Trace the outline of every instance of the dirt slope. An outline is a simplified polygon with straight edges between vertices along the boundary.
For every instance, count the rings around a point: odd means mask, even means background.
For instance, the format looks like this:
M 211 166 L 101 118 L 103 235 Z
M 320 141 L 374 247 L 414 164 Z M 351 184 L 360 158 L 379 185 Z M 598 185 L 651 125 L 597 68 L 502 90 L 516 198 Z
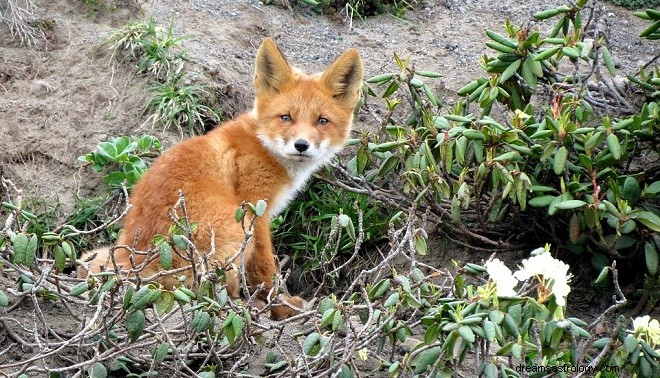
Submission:
M 17 46 L 4 23 L 0 28 L 0 136 L 0 170 L 30 194 L 71 205 L 72 195 L 98 183 L 98 179 L 87 170 L 80 172 L 76 158 L 109 136 L 153 131 L 138 129 L 144 120 L 142 112 L 148 94 L 146 78 L 135 78 L 130 67 L 110 59 L 107 49 L 97 48 L 116 29 L 130 20 L 143 19 L 151 14 L 164 25 L 173 19 L 176 33 L 193 36 L 183 44 L 194 64 L 187 65 L 193 79 L 212 86 L 219 96 L 219 109 L 228 114 L 243 111 L 251 105 L 251 79 L 254 54 L 262 38 L 270 36 L 276 39 L 291 61 L 307 70 L 319 70 L 346 48 L 357 47 L 363 56 L 368 76 L 394 69 L 392 54 L 411 55 L 417 69 L 440 71 L 445 76 L 434 84 L 437 90 L 454 91 L 481 73 L 478 57 L 486 51 L 483 41 L 485 28 L 499 30 L 507 17 L 517 23 L 527 20 L 534 11 L 551 7 L 563 2 L 531 0 L 522 5 L 515 0 L 463 1 L 429 1 L 402 19 L 384 15 L 348 24 L 342 15 L 331 17 L 309 15 L 304 9 L 292 11 L 281 6 L 266 5 L 254 0 L 193 0 L 185 2 L 169 0 L 147 2 L 139 12 L 135 1 L 98 1 L 96 5 L 87 2 L 58 0 L 38 3 L 37 16 L 52 22 L 47 48 L 36 49 Z M 635 37 L 644 24 L 628 11 L 609 5 L 599 5 L 597 10 L 606 14 L 613 54 L 625 71 L 631 72 L 657 52 L 658 47 Z M 169 144 L 179 139 L 175 134 L 152 130 Z

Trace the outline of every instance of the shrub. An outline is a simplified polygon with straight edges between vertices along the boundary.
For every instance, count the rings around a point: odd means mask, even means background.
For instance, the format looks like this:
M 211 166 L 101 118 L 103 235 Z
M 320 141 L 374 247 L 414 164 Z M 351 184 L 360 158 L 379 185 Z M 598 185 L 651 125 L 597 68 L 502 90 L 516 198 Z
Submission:
M 180 42 L 190 37 L 187 36 L 175 37 L 173 33 L 174 21 L 170 20 L 170 25 L 166 28 L 156 25 L 154 18 L 149 18 L 146 22 L 129 23 L 114 33 L 103 45 L 108 45 L 113 52 L 112 56 L 119 54 L 125 59 L 135 62 L 137 74 L 147 74 L 159 81 L 166 81 L 171 78 L 179 76 L 187 59 L 185 52 L 180 46 Z
M 145 123 L 151 123 L 152 127 L 161 126 L 165 129 L 175 128 L 183 138 L 185 128 L 189 134 L 202 134 L 205 130 L 205 124 L 217 124 L 220 120 L 218 113 L 205 103 L 211 96 L 202 85 L 181 85 L 181 78 L 174 78 L 166 82 L 155 86 L 151 88 L 155 93 L 145 108 L 144 113 L 150 114 Z
M 35 13 L 36 9 L 32 1 L 0 0 L 0 20 L 8 26 L 13 39 L 18 39 L 21 45 L 34 46 L 47 45 L 46 32 L 52 29 L 54 20 L 44 20 L 39 18 Z
M 114 188 L 120 188 L 123 184 L 128 188 L 132 187 L 146 170 L 147 165 L 143 158 L 148 157 L 153 158 L 159 155 L 162 149 L 162 144 L 157 138 L 147 135 L 139 137 L 131 136 L 111 137 L 108 141 L 99 143 L 95 150 L 77 159 L 90 165 L 95 172 L 100 172 L 110 170 L 103 178 L 106 183 Z
M 313 280 L 320 284 L 314 288 L 318 290 L 334 287 L 340 276 L 346 277 L 347 270 L 355 273 L 357 269 L 347 266 L 347 262 L 352 261 L 358 256 L 362 256 L 386 239 L 386 234 L 393 212 L 387 207 L 363 194 L 358 194 L 338 189 L 322 181 L 316 181 L 302 194 L 291 203 L 283 213 L 272 221 L 275 248 L 293 257 L 293 265 L 299 268 L 303 280 Z M 361 235 L 356 230 L 365 229 Z
M 185 81 L 184 64 L 187 60 L 185 51 L 180 46 L 181 41 L 186 40 L 188 36 L 175 37 L 173 32 L 174 24 L 173 18 L 166 29 L 156 24 L 154 18 L 150 18 L 145 22 L 129 23 L 122 28 L 116 31 L 104 45 L 109 45 L 113 56 L 118 55 L 136 64 L 136 73 L 148 75 L 157 82 L 151 89 L 155 94 L 148 102 L 143 112 L 149 116 L 144 124 L 151 123 L 152 126 L 162 126 L 165 130 L 173 127 L 180 132 L 182 138 L 184 127 L 191 134 L 204 133 L 206 124 L 216 124 L 220 119 L 218 113 L 210 107 L 215 101 L 211 94 L 207 92 L 204 85 L 181 84 Z
M 389 113 L 381 132 L 358 140 L 357 154 L 346 167 L 375 186 L 397 183 L 405 195 L 393 197 L 391 201 L 405 207 L 413 205 L 429 208 L 444 235 L 462 235 L 464 242 L 476 249 L 513 250 L 525 246 L 523 235 L 553 239 L 559 246 L 577 252 L 591 254 L 594 266 L 600 270 L 610 259 L 637 259 L 644 245 L 655 260 L 658 254 L 650 235 L 660 230 L 660 216 L 654 204 L 660 197 L 660 184 L 653 173 L 659 167 L 642 162 L 653 158 L 658 150 L 657 132 L 660 127 L 660 108 L 656 102 L 648 101 L 639 109 L 635 109 L 617 91 L 605 72 L 615 75 L 611 55 L 603 39 L 582 29 L 582 9 L 586 2 L 582 1 L 573 6 L 563 6 L 534 14 L 537 19 L 557 18 L 555 26 L 548 35 L 506 22 L 505 35 L 489 30 L 487 45 L 497 53 L 494 57 L 484 55 L 482 65 L 489 75 L 471 82 L 457 92 L 465 98 L 447 114 L 442 114 L 440 101 L 423 79 L 438 76 L 434 73 L 412 70 L 409 61 L 395 57 L 399 72 L 377 75 L 366 82 L 386 88 L 382 91 Z M 541 87 L 552 92 L 551 103 L 539 106 L 533 104 Z M 409 99 L 411 113 L 405 113 L 401 98 Z M 472 102 L 477 103 L 481 114 L 468 113 Z M 647 77 L 642 79 L 648 87 L 655 88 Z M 607 114 L 616 108 L 625 114 Z M 494 110 L 503 110 L 499 116 L 490 116 Z M 361 189 L 365 186 L 353 180 L 354 187 Z M 594 82 L 594 72 L 598 72 L 599 82 Z M 646 268 L 654 275 L 653 263 Z M 562 67 L 571 67 L 570 72 L 564 73 Z M 367 88 L 375 96 L 375 88 Z

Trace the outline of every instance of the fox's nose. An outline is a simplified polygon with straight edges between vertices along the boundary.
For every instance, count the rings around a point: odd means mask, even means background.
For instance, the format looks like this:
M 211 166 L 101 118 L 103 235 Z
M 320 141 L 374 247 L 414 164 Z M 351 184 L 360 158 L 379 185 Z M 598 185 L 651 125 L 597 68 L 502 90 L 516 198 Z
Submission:
M 299 139 L 294 142 L 294 148 L 299 152 L 305 152 L 309 147 L 309 142 L 303 139 Z

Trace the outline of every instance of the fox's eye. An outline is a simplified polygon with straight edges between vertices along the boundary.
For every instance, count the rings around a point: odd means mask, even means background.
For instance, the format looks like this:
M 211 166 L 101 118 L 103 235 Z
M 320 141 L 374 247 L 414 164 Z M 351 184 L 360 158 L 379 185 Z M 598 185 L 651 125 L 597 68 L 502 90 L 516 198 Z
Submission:
M 328 123 L 328 119 L 322 117 L 318 119 L 317 122 L 318 125 L 324 125 Z
M 286 122 L 290 122 L 292 119 L 290 115 L 281 115 L 280 117 L 282 121 Z

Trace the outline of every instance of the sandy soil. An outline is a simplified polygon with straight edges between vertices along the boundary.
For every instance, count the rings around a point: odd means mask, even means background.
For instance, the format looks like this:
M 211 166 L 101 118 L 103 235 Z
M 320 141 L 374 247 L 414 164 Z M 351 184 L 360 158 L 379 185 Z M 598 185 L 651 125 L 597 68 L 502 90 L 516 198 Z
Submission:
M 113 31 L 131 20 L 140 20 L 152 14 L 161 24 L 174 20 L 176 33 L 193 36 L 183 43 L 192 62 L 186 67 L 195 81 L 209 85 L 218 98 L 218 109 L 229 116 L 250 108 L 252 99 L 251 78 L 256 49 L 264 36 L 274 37 L 291 62 L 308 71 L 319 70 L 349 46 L 358 48 L 365 62 L 367 76 L 395 70 L 392 54 L 411 55 L 417 69 L 438 71 L 444 77 L 434 82 L 434 89 L 449 95 L 481 73 L 478 57 L 486 52 L 484 29 L 502 30 L 501 26 L 508 17 L 516 24 L 529 19 L 532 13 L 564 3 L 556 0 L 527 0 L 522 6 L 518 0 L 432 0 L 407 13 L 404 19 L 385 14 L 364 21 L 354 20 L 351 27 L 341 14 L 331 17 L 312 15 L 305 9 L 290 10 L 283 6 L 265 5 L 255 0 L 156 0 L 137 5 L 135 0 L 103 0 L 91 5 L 83 1 L 37 1 L 39 17 L 54 21 L 47 46 L 36 49 L 17 45 L 4 24 L 0 26 L 0 174 L 10 179 L 29 195 L 61 202 L 65 211 L 72 207 L 74 195 L 88 196 L 101 190 L 99 177 L 87 168 L 81 169 L 77 157 L 91 150 L 107 137 L 148 132 L 158 136 L 167 147 L 179 139 L 178 132 L 139 129 L 146 117 L 142 114 L 148 95 L 148 80 L 134 75 L 127 65 L 110 59 L 108 51 L 99 47 Z M 658 52 L 658 45 L 636 38 L 644 23 L 627 10 L 598 2 L 597 12 L 602 12 L 610 29 L 609 40 L 612 52 L 621 71 L 631 73 Z M 0 286 L 13 284 L 0 275 Z M 0 330 L 0 350 L 6 340 Z M 108 9 L 107 4 L 117 4 L 117 10 Z M 11 316 L 25 316 L 18 309 Z

